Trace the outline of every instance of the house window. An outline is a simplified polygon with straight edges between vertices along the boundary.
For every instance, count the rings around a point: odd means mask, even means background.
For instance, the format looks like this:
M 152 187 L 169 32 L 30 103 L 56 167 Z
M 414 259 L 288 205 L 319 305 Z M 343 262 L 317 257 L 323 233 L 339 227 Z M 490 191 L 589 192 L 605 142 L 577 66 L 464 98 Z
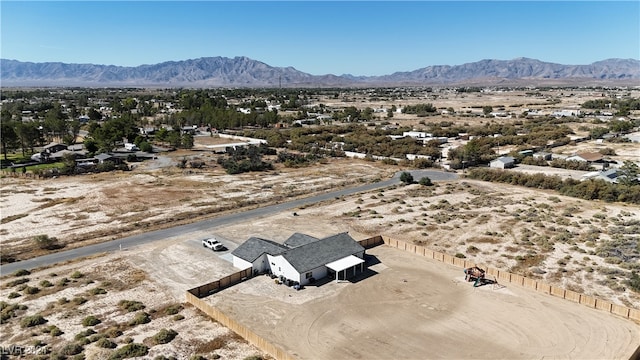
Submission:
M 305 275 L 306 279 L 308 279 L 312 277 L 313 275 L 313 273 L 311 272 L 307 272 Z

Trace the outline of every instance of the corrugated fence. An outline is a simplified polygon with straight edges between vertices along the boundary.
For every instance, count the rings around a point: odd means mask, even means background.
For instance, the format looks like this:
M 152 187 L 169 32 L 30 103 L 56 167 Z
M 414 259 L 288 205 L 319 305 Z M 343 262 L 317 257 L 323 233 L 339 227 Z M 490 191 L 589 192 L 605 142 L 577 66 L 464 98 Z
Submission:
M 513 284 L 581 304 L 593 308 L 606 311 L 619 316 L 640 322 L 640 310 L 626 307 L 569 290 L 561 288 L 533 279 L 527 278 L 523 276 L 492 268 L 486 268 L 486 275 L 495 276 L 498 282 Z M 382 240 L 386 245 L 433 259 L 462 268 L 472 267 L 478 265 L 473 262 L 446 254 L 430 250 L 425 247 L 390 238 L 386 236 L 382 236 Z

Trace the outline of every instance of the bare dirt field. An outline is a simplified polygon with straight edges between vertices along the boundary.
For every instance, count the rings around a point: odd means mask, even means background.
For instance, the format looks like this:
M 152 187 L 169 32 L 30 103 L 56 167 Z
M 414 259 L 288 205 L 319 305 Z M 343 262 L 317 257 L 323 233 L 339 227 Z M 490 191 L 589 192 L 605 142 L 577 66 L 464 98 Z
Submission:
M 41 180 L 3 178 L 0 182 L 2 223 L 1 233 L 4 256 L 12 256 L 18 259 L 31 257 L 42 252 L 34 251 L 32 237 L 43 234 L 56 238 L 67 249 L 167 226 L 187 222 L 244 207 L 253 207 L 296 197 L 346 186 L 369 182 L 390 176 L 396 169 L 380 166 L 362 161 L 335 160 L 306 169 L 288 169 L 284 168 L 266 173 L 254 173 L 239 175 L 227 175 L 215 162 L 216 156 L 210 152 L 175 152 L 141 164 L 130 173 L 109 173 Z M 203 160 L 208 165 L 202 169 L 178 169 L 175 165 L 182 158 Z
M 184 358 L 197 354 L 242 358 L 260 352 L 183 303 L 185 290 L 235 272 L 227 254 L 252 235 L 282 241 L 296 231 L 320 237 L 346 231 L 357 239 L 382 234 L 454 255 L 459 254 L 475 262 L 521 274 L 622 305 L 640 308 L 638 295 L 625 288 L 626 271 L 621 264 L 596 254 L 611 246 L 627 250 L 616 234 L 633 231 L 632 221 L 640 211 L 637 206 L 586 201 L 537 190 L 469 180 L 459 180 L 426 187 L 419 185 L 402 186 L 341 198 L 296 210 L 298 216 L 285 212 L 239 224 L 190 233 L 146 245 L 46 269 L 21 277 L 3 274 L 0 298 L 9 309 L 18 304 L 28 308 L 13 311 L 0 332 L 0 344 L 47 344 L 56 353 L 70 344 L 81 343 L 88 359 L 101 359 L 114 351 L 95 345 L 102 335 L 122 348 L 128 341 L 149 345 L 149 356 L 164 355 Z M 283 318 L 264 334 L 304 358 L 353 358 L 386 354 L 383 345 L 401 344 L 396 351 L 408 358 L 424 358 L 425 351 L 444 357 L 476 358 L 571 357 L 609 358 L 627 356 L 638 324 L 543 295 L 512 287 L 497 291 L 470 288 L 458 270 L 376 248 L 374 253 L 382 263 L 372 267 L 378 274 L 354 284 L 332 284 L 295 293 L 291 289 L 275 287 L 265 276 L 248 283 L 264 280 L 264 285 L 229 289 L 258 301 L 251 306 L 261 307 L 251 318 L 264 319 L 264 308 Z M 68 244 L 85 230 L 87 241 L 94 241 L 93 236 L 107 230 L 109 239 L 148 219 L 170 219 L 201 204 L 241 204 L 245 199 L 265 196 L 263 201 L 380 178 L 384 178 L 400 168 L 373 163 L 347 160 L 318 165 L 314 168 L 234 176 L 214 171 L 185 173 L 172 167 L 148 170 L 140 167 L 131 174 L 52 179 L 43 181 L 3 179 L 3 214 L 28 214 L 3 224 L 12 231 L 2 235 L 2 251 L 30 244 L 32 234 L 47 233 Z M 120 308 L 119 300 L 134 300 L 142 302 L 151 320 L 148 324 L 128 325 L 136 315 Z M 230 250 L 217 254 L 202 248 L 199 240 L 215 233 Z M 169 344 L 154 344 L 153 336 L 163 329 L 172 329 L 179 333 Z M 101 320 L 87 341 L 80 333 L 88 329 L 81 322 L 91 314 Z M 48 323 L 24 328 L 19 324 L 23 318 L 40 313 Z M 300 315 L 293 318 L 268 296 L 274 296 Z M 619 342 L 609 347 L 597 341 L 603 332 L 593 324 L 604 324 L 605 339 Z M 185 319 L 177 320 L 164 309 L 178 306 Z M 373 351 L 351 347 L 353 334 Z M 224 308 L 233 314 L 248 315 L 241 307 Z M 359 315 L 360 303 L 377 311 Z M 59 328 L 65 334 L 51 337 L 50 325 Z M 293 342 L 287 336 L 298 333 L 303 335 Z M 403 323 L 413 324 L 409 329 L 398 332 Z M 80 279 L 70 277 L 77 270 L 84 275 Z M 379 299 L 384 306 L 376 307 L 371 303 Z M 317 297 L 326 291 L 327 302 Z M 425 341 L 439 346 L 424 348 Z M 81 219 L 86 214 L 100 219 Z M 362 331 L 374 326 L 380 330 Z M 347 322 L 334 321 L 344 316 Z M 115 327 L 121 334 L 109 332 Z
M 262 336 L 302 359 L 331 359 L 362 358 L 385 359 L 455 358 L 501 358 L 520 359 L 543 358 L 570 358 L 583 359 L 628 358 L 637 348 L 640 328 L 632 322 L 561 300 L 515 287 L 493 289 L 489 286 L 477 288 L 466 282 L 461 270 L 391 248 L 380 246 L 366 252 L 380 262 L 371 266 L 367 277 L 356 277 L 354 282 L 332 282 L 319 286 L 309 286 L 300 291 L 276 284 L 269 277 L 260 276 L 210 296 L 206 300 Z

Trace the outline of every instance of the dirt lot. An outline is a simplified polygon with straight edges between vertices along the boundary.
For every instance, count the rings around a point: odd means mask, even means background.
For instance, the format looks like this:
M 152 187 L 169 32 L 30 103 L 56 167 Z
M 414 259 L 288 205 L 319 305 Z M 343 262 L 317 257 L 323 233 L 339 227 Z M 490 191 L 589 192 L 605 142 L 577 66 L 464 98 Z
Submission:
M 17 259 L 35 256 L 32 237 L 43 234 L 57 238 L 67 249 L 130 234 L 151 230 L 155 228 L 187 222 L 243 207 L 252 207 L 316 192 L 372 181 L 390 176 L 397 168 L 380 166 L 362 161 L 332 160 L 311 168 L 299 169 L 282 168 L 276 171 L 229 176 L 215 162 L 216 156 L 210 152 L 176 152 L 161 156 L 158 159 L 140 164 L 131 173 L 110 173 L 42 180 L 3 178 L 0 187 L 1 194 L 0 207 L 3 222 L 1 232 L 4 257 L 11 255 Z M 174 165 L 183 158 L 200 158 L 208 165 L 202 169 L 179 169 Z
M 632 322 L 561 300 L 515 287 L 495 289 L 489 286 L 474 288 L 467 282 L 459 269 L 397 250 L 381 246 L 367 251 L 380 263 L 370 266 L 368 277 L 358 277 L 355 282 L 328 283 L 318 287 L 310 286 L 298 291 L 275 283 L 269 277 L 261 276 L 220 292 L 206 299 L 262 336 L 281 346 L 302 359 L 334 359 L 357 358 L 389 359 L 452 358 L 503 358 L 520 359 L 543 358 L 628 358 L 638 346 L 640 328 Z
M 47 344 L 56 353 L 72 343 L 82 343 L 88 358 L 99 359 L 114 350 L 103 349 L 81 336 L 83 319 L 93 314 L 103 322 L 95 327 L 94 341 L 115 327 L 123 334 L 108 338 L 121 348 L 128 341 L 149 345 L 149 354 L 183 357 L 197 353 L 240 359 L 259 352 L 183 303 L 185 290 L 236 271 L 228 260 L 229 251 L 253 235 L 282 242 L 295 231 L 321 237 L 348 230 L 356 239 L 381 234 L 420 244 L 454 255 L 459 254 L 475 262 L 521 274 L 623 305 L 640 307 L 638 295 L 624 288 L 624 264 L 595 255 L 598 250 L 617 241 L 612 230 L 628 232 L 624 226 L 640 211 L 636 206 L 591 202 L 523 188 L 461 179 L 425 187 L 415 184 L 346 197 L 296 210 L 298 217 L 286 212 L 240 224 L 200 231 L 19 277 L 3 275 L 0 301 L 27 306 L 26 310 L 16 310 L 2 326 L 0 344 Z M 438 266 L 378 250 L 382 264 L 373 267 L 379 274 L 355 284 L 331 284 L 294 293 L 278 288 L 280 301 L 298 301 L 298 317 L 285 317 L 281 306 L 255 292 L 258 288 L 274 290 L 270 281 L 251 291 L 241 287 L 231 290 L 262 298 L 254 306 L 269 308 L 282 319 L 268 335 L 303 357 L 362 357 L 362 348 L 347 346 L 354 341 L 346 335 L 357 334 L 373 351 L 367 354 L 385 354 L 382 344 L 401 344 L 397 350 L 409 357 L 424 357 L 424 333 L 432 344 L 443 344 L 440 356 L 473 357 L 530 357 L 534 354 L 577 358 L 598 353 L 604 358 L 619 357 L 609 351 L 616 348 L 626 355 L 634 332 L 619 330 L 637 326 L 608 314 L 592 312 L 577 305 L 510 287 L 499 291 L 473 290 L 460 281 L 461 273 Z M 169 168 L 148 170 L 141 167 L 131 173 L 38 181 L 3 179 L 2 215 L 28 214 L 3 224 L 2 252 L 31 245 L 31 235 L 47 233 L 70 245 L 77 237 L 95 241 L 94 234 L 108 233 L 107 239 L 139 222 L 151 224 L 183 214 L 193 214 L 193 207 L 237 206 L 250 198 L 259 203 L 287 196 L 385 177 L 399 168 L 376 163 L 342 160 L 310 168 L 231 177 L 216 170 L 188 173 Z M 140 300 L 153 320 L 147 324 L 128 326 L 134 315 L 121 310 L 119 300 Z M 211 234 L 221 237 L 230 250 L 221 254 L 202 249 L 199 240 Z M 605 347 L 596 340 L 594 324 L 606 324 L 607 338 L 622 341 L 615 346 Z M 174 329 L 179 335 L 170 344 L 154 345 L 152 337 L 163 329 Z M 22 318 L 41 313 L 48 322 L 33 328 L 19 326 Z M 399 324 L 415 319 L 425 319 L 425 324 L 397 334 Z M 184 320 L 176 320 L 162 310 L 182 303 Z M 347 317 L 362 302 L 376 311 Z M 64 286 L 58 283 L 77 270 L 86 275 Z M 370 285 L 383 306 L 376 308 L 365 294 Z M 65 334 L 53 338 L 47 331 L 53 324 Z M 296 329 L 306 312 L 316 320 Z M 303 333 L 301 340 L 291 343 L 286 334 Z M 318 297 L 324 290 L 334 309 Z M 459 340 L 463 332 L 471 333 L 469 342 Z M 359 328 L 370 328 L 376 323 L 379 331 L 367 332 Z M 72 307 L 76 298 L 84 298 L 87 302 Z M 259 320 L 263 315 L 262 308 L 251 316 Z M 227 308 L 233 313 L 243 312 L 241 308 Z M 515 317 L 526 319 L 517 323 L 509 322 Z M 10 284 L 25 277 L 26 283 Z M 349 292 L 336 291 L 350 285 Z M 349 322 L 334 322 L 344 316 Z
M 123 348 L 128 341 L 149 345 L 148 359 L 162 355 L 185 359 L 198 353 L 209 358 L 241 359 L 261 352 L 183 303 L 185 290 L 234 272 L 228 253 L 252 235 L 282 241 L 296 231 L 321 237 L 347 230 L 356 239 L 382 234 L 523 275 L 623 305 L 640 308 L 640 297 L 624 285 L 630 268 L 639 260 L 637 244 L 624 239 L 637 235 L 634 223 L 640 210 L 637 206 L 585 201 L 549 192 L 461 179 L 430 187 L 404 186 L 347 197 L 297 210 L 298 217 L 286 212 L 240 224 L 200 231 L 19 276 L 1 274 L 0 301 L 5 302 L 0 330 L 0 346 L 42 344 L 59 354 L 68 344 L 82 344 L 87 359 L 104 359 L 114 351 L 96 345 L 101 336 Z M 295 292 L 261 277 L 224 292 L 212 302 L 235 296 L 241 306 L 219 305 L 302 358 L 541 358 L 627 358 L 640 335 L 636 324 L 574 304 L 514 287 L 497 290 L 470 287 L 458 269 L 381 247 L 371 251 L 381 262 L 371 267 L 377 274 L 356 283 L 332 283 Z M 229 176 L 216 163 L 217 156 L 208 150 L 165 154 L 155 160 L 138 164 L 132 172 L 56 178 L 42 181 L 2 178 L 0 185 L 2 255 L 20 259 L 47 252 L 34 249 L 33 236 L 44 234 L 57 238 L 66 249 L 208 217 L 221 213 L 389 177 L 401 167 L 348 159 L 330 160 L 314 167 Z M 528 107 L 544 110 L 574 107 L 586 99 L 600 97 L 595 93 L 581 98 L 553 93 L 563 104 L 551 106 L 545 97 L 495 92 L 416 98 L 406 103 L 432 103 L 439 108 L 454 107 L 458 115 L 419 118 L 400 113 L 392 119 L 404 125 L 446 121 L 474 124 L 511 120 L 474 117 L 484 104 L 519 114 Z M 638 158 L 637 144 L 580 143 L 557 149 L 562 154 L 613 147 L 619 160 Z M 216 254 L 202 248 L 198 240 L 215 233 L 230 250 Z M 174 329 L 178 334 L 169 344 L 155 344 L 153 338 L 161 329 Z M 174 165 L 183 158 L 204 160 L 204 169 L 179 169 Z M 21 327 L 22 318 L 40 313 L 48 322 L 32 327 Z M 121 300 L 141 301 L 145 308 L 129 313 L 119 305 Z M 397 101 L 362 101 L 356 106 L 389 107 Z M 141 312 L 149 313 L 150 323 L 128 325 Z M 102 321 L 96 326 L 82 326 L 84 318 L 93 315 Z M 212 137 L 196 142 L 202 146 L 225 143 Z M 63 334 L 52 336 L 51 326 L 57 327 Z M 88 329 L 95 329 L 93 336 L 79 336 Z M 16 308 L 4 319 L 11 307 L 18 304 L 27 309 Z M 71 277 L 77 271 L 83 276 Z

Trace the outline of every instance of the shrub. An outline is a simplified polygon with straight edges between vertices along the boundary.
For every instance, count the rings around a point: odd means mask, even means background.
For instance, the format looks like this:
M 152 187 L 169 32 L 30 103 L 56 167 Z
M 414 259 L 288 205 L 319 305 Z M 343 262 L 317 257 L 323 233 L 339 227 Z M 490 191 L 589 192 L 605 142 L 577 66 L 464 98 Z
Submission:
M 32 327 L 46 323 L 47 321 L 44 317 L 38 314 L 30 316 L 23 317 L 20 323 L 22 328 Z
M 96 332 L 92 329 L 89 329 L 82 331 L 75 335 L 74 339 L 76 340 L 80 340 L 89 336 L 96 334 Z
M 118 360 L 128 358 L 146 356 L 148 353 L 149 348 L 142 344 L 134 343 L 130 343 L 116 350 L 109 358 L 109 360 Z
M 97 325 L 101 323 L 101 320 L 96 317 L 92 315 L 91 316 L 85 317 L 82 321 L 82 325 L 85 326 L 93 326 Z
M 455 256 L 457 258 L 459 258 L 463 259 L 467 257 L 464 254 L 460 253 L 456 253 Z
M 105 289 L 101 288 L 97 287 L 99 288 L 94 288 L 89 291 L 89 293 L 92 295 L 96 295 L 105 294 L 108 292 Z
M 63 331 L 56 326 L 55 325 L 51 325 L 48 330 L 48 331 L 51 336 L 55 337 L 59 336 L 63 334 Z
M 58 286 L 63 287 L 67 285 L 70 281 L 68 278 L 64 277 L 65 278 L 60 279 L 57 284 Z
M 636 292 L 640 293 L 640 275 L 634 271 L 635 272 L 631 272 L 631 273 L 627 282 L 627 283 L 632 290 Z
M 101 339 L 105 338 L 107 337 L 103 334 L 99 333 L 92 335 L 87 339 L 89 339 L 91 343 L 99 341 Z
M 125 300 L 121 300 L 118 304 L 118 306 L 122 309 L 127 311 L 128 312 L 132 312 L 144 309 L 145 305 L 142 303 L 138 301 Z
M 80 271 L 77 271 L 73 272 L 70 276 L 71 278 L 76 279 L 82 278 L 84 275 Z
M 14 287 L 14 286 L 26 283 L 31 279 L 27 278 L 21 278 L 9 282 L 8 284 L 7 282 L 7 287 Z
M 419 182 L 420 185 L 427 186 L 432 186 L 433 184 L 430 178 L 428 177 L 422 177 Z
M 66 344 L 60 351 L 60 355 L 75 355 L 79 354 L 84 350 L 83 346 L 77 343 Z
M 46 287 L 52 287 L 53 285 L 50 281 L 46 280 L 42 280 L 39 284 L 41 285 L 39 286 Z
M 8 294 L 8 298 L 11 299 L 16 298 L 21 296 L 21 294 L 16 292 L 10 292 L 12 293 Z
M 117 347 L 116 343 L 106 338 L 101 338 L 95 343 L 96 345 L 97 346 L 101 348 L 106 348 L 111 349 Z
M 58 239 L 54 237 L 50 237 L 47 235 L 38 235 L 33 238 L 34 241 L 40 249 L 47 250 L 53 250 L 57 249 L 61 247 L 59 243 L 58 244 Z
M 13 275 L 16 277 L 20 277 L 29 275 L 32 273 L 28 270 L 24 269 L 18 269 L 20 270 L 16 270 Z
M 140 312 L 128 323 L 130 326 L 134 326 L 142 324 L 149 323 L 151 320 L 149 315 L 145 312 Z
M 185 318 L 184 316 L 180 314 L 177 314 L 173 316 L 173 320 L 175 321 L 179 321 L 184 319 Z
M 79 305 L 83 304 L 87 302 L 87 299 L 81 296 L 79 297 L 74 297 L 72 300 L 72 301 L 75 305 Z
M 176 337 L 178 333 L 172 329 L 161 329 L 158 333 L 153 336 L 153 342 L 156 344 L 166 344 L 170 342 Z
M 169 306 L 165 311 L 165 313 L 168 315 L 174 315 L 178 313 L 183 309 L 182 305 L 178 304 L 176 304 Z
M 116 327 L 111 327 L 104 332 L 104 333 L 107 337 L 112 338 L 116 338 L 122 335 L 124 333 Z
M 36 294 L 41 290 L 37 287 L 31 287 L 29 286 L 24 290 L 25 294 L 34 295 L 32 294 Z

